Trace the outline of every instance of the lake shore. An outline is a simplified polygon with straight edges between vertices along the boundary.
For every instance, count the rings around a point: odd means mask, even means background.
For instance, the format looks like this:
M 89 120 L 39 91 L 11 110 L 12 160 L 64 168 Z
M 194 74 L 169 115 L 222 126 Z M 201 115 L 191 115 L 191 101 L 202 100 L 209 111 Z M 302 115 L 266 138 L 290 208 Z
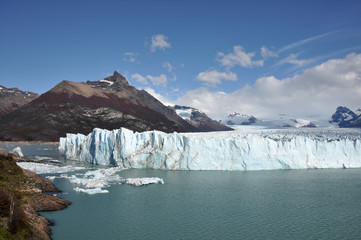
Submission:
M 49 227 L 52 223 L 48 220 L 38 214 L 38 212 L 62 210 L 72 203 L 56 196 L 61 192 L 52 182 L 38 175 L 34 172 L 20 168 L 16 163 L 18 159 L 14 156 L 4 149 L 0 149 L 0 200 L 0 239 L 51 239 L 51 231 Z
M 0 141 L 0 145 L 56 145 L 60 143 L 58 142 L 50 142 L 34 141 Z

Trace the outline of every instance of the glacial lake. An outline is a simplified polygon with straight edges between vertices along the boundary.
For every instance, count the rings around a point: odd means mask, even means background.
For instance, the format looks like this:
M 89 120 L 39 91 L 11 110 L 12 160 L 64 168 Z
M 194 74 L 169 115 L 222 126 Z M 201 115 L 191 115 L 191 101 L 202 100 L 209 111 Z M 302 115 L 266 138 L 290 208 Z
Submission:
M 59 196 L 72 202 L 71 206 L 62 211 L 41 213 L 41 215 L 55 222 L 55 226 L 51 227 L 54 240 L 104 239 L 361 239 L 361 169 L 318 169 L 316 170 L 283 170 L 238 172 L 216 171 L 170 171 L 148 170 L 125 170 L 118 173 L 122 178 L 158 177 L 164 179 L 164 184 L 155 184 L 139 187 L 122 184 L 113 184 L 106 188 L 110 192 L 92 195 L 74 191 L 75 185 L 66 178 L 60 177 L 53 180 L 54 184 L 65 192 Z M 45 157 L 62 160 L 57 151 L 57 146 L 35 145 L 21 147 L 25 155 Z M 42 175 L 45 176 L 61 176 L 57 173 Z M 97 169 L 97 167 L 82 165 L 89 169 Z M 74 165 L 74 162 L 64 162 L 65 165 Z M 10 150 L 16 146 L 4 146 Z

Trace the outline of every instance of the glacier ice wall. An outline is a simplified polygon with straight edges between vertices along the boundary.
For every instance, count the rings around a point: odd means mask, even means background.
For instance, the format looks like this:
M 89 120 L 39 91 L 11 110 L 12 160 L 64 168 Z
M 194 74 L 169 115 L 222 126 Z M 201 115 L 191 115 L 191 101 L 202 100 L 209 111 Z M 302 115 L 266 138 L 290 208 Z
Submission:
M 283 169 L 332 168 L 361 168 L 361 131 L 357 130 L 349 131 L 336 129 L 332 130 L 282 130 L 243 131 L 208 133 L 176 133 L 168 134 L 157 131 L 152 131 L 136 133 L 124 128 L 110 131 L 95 128 L 93 132 L 86 136 L 79 134 L 67 134 L 66 138 L 61 138 L 59 148 L 64 153 L 66 158 L 101 165 L 117 165 L 124 168 L 145 168 L 175 170 L 258 170 Z

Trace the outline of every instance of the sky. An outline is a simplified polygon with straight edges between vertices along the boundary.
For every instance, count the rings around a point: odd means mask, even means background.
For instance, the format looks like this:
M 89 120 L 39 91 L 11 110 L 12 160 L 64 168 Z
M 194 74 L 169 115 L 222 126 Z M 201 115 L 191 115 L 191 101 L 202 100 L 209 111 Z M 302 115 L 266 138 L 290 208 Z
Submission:
M 233 112 L 248 113 L 260 118 L 274 118 L 281 114 L 289 114 L 296 117 L 311 118 L 329 118 L 338 106 L 343 105 L 355 110 L 361 106 L 361 1 L 342 0 L 269 1 L 196 1 L 103 0 L 65 1 L 40 1 L 0 0 L 0 85 L 43 94 L 63 80 L 79 82 L 100 80 L 117 71 L 126 77 L 132 86 L 146 90 L 166 104 L 178 104 L 196 107 L 216 119 L 221 119 Z

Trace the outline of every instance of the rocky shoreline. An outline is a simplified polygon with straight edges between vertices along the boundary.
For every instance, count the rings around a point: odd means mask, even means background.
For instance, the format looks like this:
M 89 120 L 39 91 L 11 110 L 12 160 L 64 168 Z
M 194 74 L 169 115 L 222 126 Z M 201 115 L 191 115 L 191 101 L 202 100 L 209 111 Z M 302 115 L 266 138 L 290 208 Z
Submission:
M 51 231 L 49 227 L 51 222 L 38 214 L 38 212 L 49 211 L 55 211 L 63 209 L 70 205 L 71 203 L 55 196 L 61 191 L 54 186 L 50 181 L 38 175 L 34 172 L 20 168 L 15 162 L 20 159 L 10 154 L 6 149 L 0 149 L 0 239 L 43 239 L 47 240 L 51 239 Z
M 58 142 L 52 142 L 36 141 L 0 141 L 0 145 L 36 145 L 34 144 L 43 145 L 55 145 L 60 143 Z

